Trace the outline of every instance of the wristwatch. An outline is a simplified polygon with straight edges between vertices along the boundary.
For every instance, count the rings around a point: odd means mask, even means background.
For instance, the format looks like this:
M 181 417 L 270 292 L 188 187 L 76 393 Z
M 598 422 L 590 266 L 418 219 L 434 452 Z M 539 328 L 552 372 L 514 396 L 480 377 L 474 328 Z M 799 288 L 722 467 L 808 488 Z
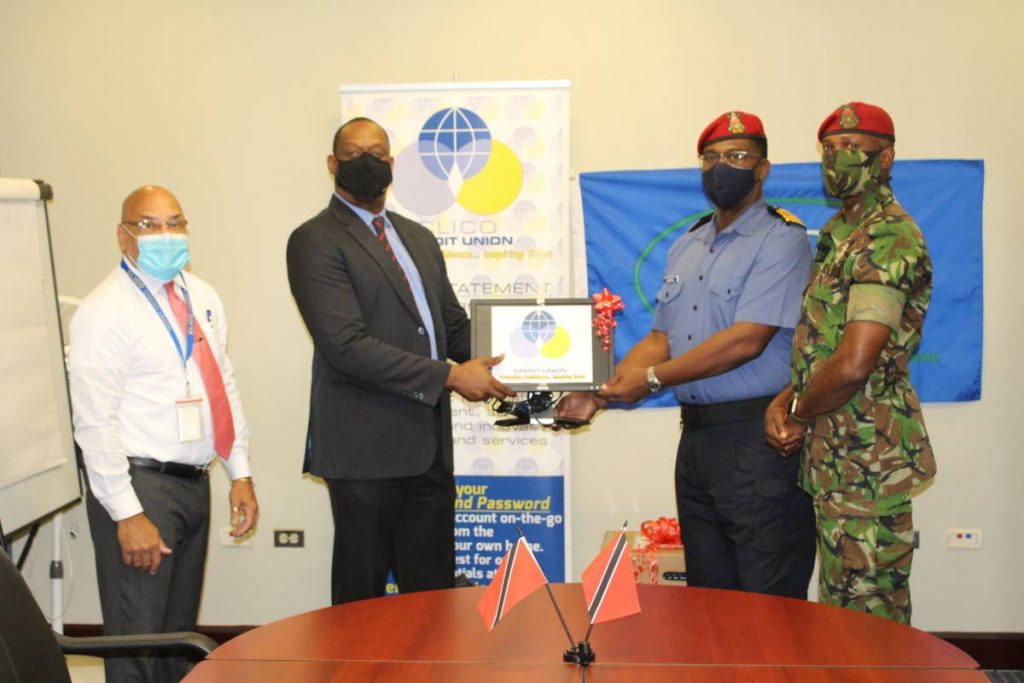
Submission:
M 795 394 L 790 404 L 788 413 L 790 418 L 791 419 L 799 424 L 806 425 L 811 423 L 813 419 L 807 418 L 802 418 L 796 414 L 796 408 L 800 398 Z
M 657 377 L 654 371 L 654 366 L 649 366 L 646 371 L 646 380 L 648 392 L 655 393 L 661 391 L 663 387 L 662 383 Z

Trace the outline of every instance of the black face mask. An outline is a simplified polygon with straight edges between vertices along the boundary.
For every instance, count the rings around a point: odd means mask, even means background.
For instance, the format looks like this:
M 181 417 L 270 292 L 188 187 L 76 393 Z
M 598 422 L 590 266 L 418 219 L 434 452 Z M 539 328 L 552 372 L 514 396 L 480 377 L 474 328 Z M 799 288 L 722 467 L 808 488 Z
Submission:
M 736 206 L 751 193 L 757 181 L 754 174 L 754 169 L 741 169 L 730 166 L 725 163 L 719 163 L 702 173 L 702 183 L 704 192 L 709 201 L 720 209 L 729 210 Z
M 358 200 L 363 201 L 369 201 L 381 196 L 392 182 L 392 172 L 390 164 L 367 153 L 363 153 L 359 157 L 344 161 L 338 158 L 335 176 L 336 185 L 345 190 Z

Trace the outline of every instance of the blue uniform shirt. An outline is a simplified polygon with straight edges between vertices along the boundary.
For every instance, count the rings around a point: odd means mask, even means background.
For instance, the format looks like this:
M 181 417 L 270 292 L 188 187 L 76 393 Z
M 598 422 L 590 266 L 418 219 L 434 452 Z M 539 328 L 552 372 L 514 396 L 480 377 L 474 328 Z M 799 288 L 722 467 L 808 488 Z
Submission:
M 758 323 L 780 328 L 760 356 L 726 373 L 674 387 L 681 403 L 708 404 L 770 396 L 779 392 L 789 381 L 793 330 L 799 318 L 803 292 L 810 277 L 813 255 L 805 229 L 772 214 L 762 199 L 742 213 L 728 228 L 718 234 L 716 217 L 679 238 L 670 248 L 652 329 L 667 333 L 672 358 L 680 356 L 714 334 L 740 322 Z
M 384 212 L 385 233 L 392 251 L 400 264 L 409 282 L 413 297 L 422 322 L 429 336 L 432 358 L 438 361 L 438 356 L 433 319 L 426 298 L 423 282 L 416 266 L 388 217 Z M 376 214 L 349 203 L 335 191 L 335 196 L 353 211 L 367 226 L 376 239 L 376 230 L 372 225 L 372 221 Z

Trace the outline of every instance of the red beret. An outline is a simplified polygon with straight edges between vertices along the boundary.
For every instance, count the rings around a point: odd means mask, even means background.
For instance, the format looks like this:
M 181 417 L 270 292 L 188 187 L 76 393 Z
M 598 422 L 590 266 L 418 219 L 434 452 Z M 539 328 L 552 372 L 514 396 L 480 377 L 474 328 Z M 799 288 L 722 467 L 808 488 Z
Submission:
M 877 136 L 891 141 L 895 140 L 893 121 L 886 111 L 880 107 L 860 102 L 851 102 L 840 106 L 826 118 L 819 128 L 818 135 L 819 142 L 827 135 L 839 133 L 859 133 Z
M 721 115 L 709 124 L 700 135 L 698 142 L 698 154 L 701 154 L 707 145 L 723 140 L 740 138 L 762 140 L 767 141 L 762 122 L 756 115 L 739 111 L 732 111 Z

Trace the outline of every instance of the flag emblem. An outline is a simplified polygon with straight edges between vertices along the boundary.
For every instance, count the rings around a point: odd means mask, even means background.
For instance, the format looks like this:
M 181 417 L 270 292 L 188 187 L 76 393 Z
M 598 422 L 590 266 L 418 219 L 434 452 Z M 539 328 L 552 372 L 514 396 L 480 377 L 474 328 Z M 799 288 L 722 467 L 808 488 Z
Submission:
M 583 590 L 587 603 L 590 623 L 594 624 L 630 615 L 639 612 L 640 608 L 632 564 L 628 551 L 624 527 L 617 536 L 608 544 L 582 573 Z
M 477 607 L 488 630 L 492 630 L 511 608 L 538 588 L 546 584 L 547 580 L 531 549 L 524 538 L 520 537 L 506 554 Z

